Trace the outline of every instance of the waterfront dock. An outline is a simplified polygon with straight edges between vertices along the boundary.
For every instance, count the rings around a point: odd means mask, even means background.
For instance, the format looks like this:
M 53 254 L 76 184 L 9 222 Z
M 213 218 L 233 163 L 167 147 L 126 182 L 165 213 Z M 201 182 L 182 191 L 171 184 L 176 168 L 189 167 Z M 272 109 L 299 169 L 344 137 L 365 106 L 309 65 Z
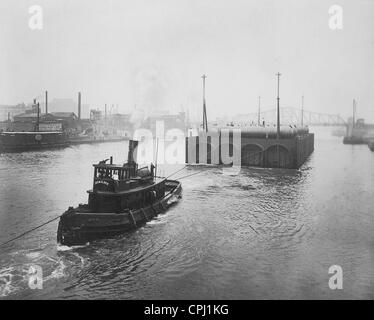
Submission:
M 125 136 L 97 136 L 99 137 L 93 136 L 79 136 L 77 137 L 69 137 L 68 140 L 68 144 L 70 145 L 89 144 L 106 143 L 110 142 L 127 141 L 129 140 L 129 137 Z

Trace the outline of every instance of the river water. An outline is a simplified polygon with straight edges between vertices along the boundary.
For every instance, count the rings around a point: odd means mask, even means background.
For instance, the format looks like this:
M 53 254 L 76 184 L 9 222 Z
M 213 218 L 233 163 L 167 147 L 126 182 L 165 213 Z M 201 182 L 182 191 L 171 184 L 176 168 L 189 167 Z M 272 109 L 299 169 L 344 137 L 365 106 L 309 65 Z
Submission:
M 340 299 L 374 299 L 374 154 L 365 146 L 344 146 L 339 138 L 332 137 L 328 128 L 316 128 L 315 151 L 300 170 L 242 169 L 240 176 L 223 174 L 221 168 L 211 168 L 183 180 L 183 198 L 167 212 L 138 230 L 115 239 L 98 241 L 82 247 L 69 248 L 56 245 L 57 221 L 0 248 L 0 299 L 250 299 Z M 9 239 L 60 214 L 70 206 L 86 202 L 87 198 L 85 191 L 91 187 L 93 169 L 91 165 L 111 155 L 120 163 L 126 158 L 127 150 L 123 143 L 110 143 L 98 145 L 83 145 L 52 151 L 0 154 L 0 244 Z M 343 271 L 343 290 L 329 289 L 329 268 L 333 265 L 340 265 Z M 29 284 L 29 266 L 40 266 L 43 273 L 43 289 L 30 289 Z M 167 175 L 181 167 L 164 165 L 160 170 Z M 197 167 L 181 171 L 180 176 L 196 172 Z

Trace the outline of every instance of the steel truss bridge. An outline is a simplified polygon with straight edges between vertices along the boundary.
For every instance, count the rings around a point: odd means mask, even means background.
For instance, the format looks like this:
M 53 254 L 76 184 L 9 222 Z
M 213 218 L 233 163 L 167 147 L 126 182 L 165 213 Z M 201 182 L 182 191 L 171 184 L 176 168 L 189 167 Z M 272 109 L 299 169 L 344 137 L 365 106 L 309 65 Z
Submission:
M 303 116 L 303 124 L 310 126 L 346 126 L 347 122 L 338 114 L 319 113 L 306 110 L 303 111 L 300 109 L 292 107 L 281 107 L 280 110 L 280 121 L 282 125 L 301 125 L 302 121 L 301 120 Z M 277 121 L 277 115 L 276 108 L 272 108 L 260 112 L 260 118 L 261 124 L 264 120 L 266 124 L 275 124 Z M 243 114 L 238 117 L 234 117 L 233 121 L 236 123 L 238 122 L 245 123 L 251 123 L 258 124 L 258 112 L 255 113 Z

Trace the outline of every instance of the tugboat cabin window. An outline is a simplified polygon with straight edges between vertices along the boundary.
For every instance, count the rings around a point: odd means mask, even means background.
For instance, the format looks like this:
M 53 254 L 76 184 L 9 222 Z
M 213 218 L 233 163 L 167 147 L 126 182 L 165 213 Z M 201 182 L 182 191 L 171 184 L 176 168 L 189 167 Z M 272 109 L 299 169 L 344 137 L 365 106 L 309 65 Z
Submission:
M 105 179 L 122 180 L 126 180 L 130 179 L 130 171 L 125 168 L 121 169 L 115 168 L 116 169 L 101 167 L 96 167 L 95 170 L 94 178 L 97 179 Z

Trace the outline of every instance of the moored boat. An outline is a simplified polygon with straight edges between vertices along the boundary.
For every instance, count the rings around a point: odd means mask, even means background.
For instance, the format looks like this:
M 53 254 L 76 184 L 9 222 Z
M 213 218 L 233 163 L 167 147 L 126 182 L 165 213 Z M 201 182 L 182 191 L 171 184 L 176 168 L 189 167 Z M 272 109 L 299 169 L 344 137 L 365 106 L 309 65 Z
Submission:
M 40 107 L 38 102 L 37 104 L 35 99 L 33 107 L 36 111 L 36 123 L 30 122 L 29 123 L 34 129 L 30 131 L 0 131 L 0 152 L 6 152 L 29 151 L 43 149 L 47 149 L 65 147 L 68 145 L 67 134 L 61 130 L 62 128 L 60 123 L 53 122 L 43 123 L 40 122 Z M 60 130 L 59 130 L 57 125 L 59 125 Z
M 87 191 L 89 195 L 87 204 L 80 204 L 77 208 L 70 207 L 60 218 L 57 234 L 58 243 L 69 246 L 83 244 L 97 239 L 113 237 L 140 226 L 144 224 L 160 213 L 165 211 L 170 206 L 181 196 L 181 182 L 158 177 L 154 173 L 155 166 L 139 168 L 133 156 L 138 141 L 129 140 L 128 162 L 122 165 L 113 164 L 112 157 L 93 165 L 94 169 L 93 188 Z
M 368 146 L 370 150 L 374 152 L 374 139 L 368 141 Z
M 34 131 L 29 132 L 0 132 L 0 152 L 24 151 L 55 148 L 64 147 L 68 146 L 67 138 L 65 133 L 58 131 L 48 132 Z

